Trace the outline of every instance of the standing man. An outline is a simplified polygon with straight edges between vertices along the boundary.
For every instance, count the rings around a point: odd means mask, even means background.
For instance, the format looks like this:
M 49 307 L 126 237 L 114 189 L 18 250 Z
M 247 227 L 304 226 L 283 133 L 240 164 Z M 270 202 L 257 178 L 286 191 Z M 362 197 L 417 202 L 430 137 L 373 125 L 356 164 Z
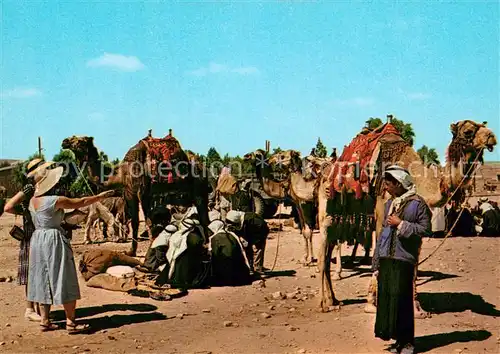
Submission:
M 237 235 L 245 240 L 249 244 L 245 247 L 248 261 L 252 271 L 255 273 L 263 273 L 265 270 L 263 266 L 264 260 L 264 255 L 269 228 L 265 220 L 259 215 L 253 212 L 246 212 L 231 210 L 226 214 L 226 222 L 228 226 L 228 230 L 232 231 Z
M 396 339 L 396 343 L 391 347 L 394 353 L 414 354 L 414 334 L 415 330 L 414 321 L 414 283 L 422 239 L 422 237 L 432 235 L 431 220 L 431 212 L 425 201 L 417 194 L 415 185 L 408 171 L 396 165 L 387 167 L 384 176 L 385 189 L 393 197 L 386 203 L 385 208 L 383 229 L 377 242 L 373 260 L 373 270 L 378 279 L 377 306 L 375 329 L 375 336 L 384 340 Z

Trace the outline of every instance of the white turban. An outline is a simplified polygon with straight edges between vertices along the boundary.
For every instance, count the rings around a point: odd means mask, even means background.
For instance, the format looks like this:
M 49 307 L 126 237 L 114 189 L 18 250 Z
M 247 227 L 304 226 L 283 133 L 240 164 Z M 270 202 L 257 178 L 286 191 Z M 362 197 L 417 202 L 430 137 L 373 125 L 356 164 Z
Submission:
M 231 210 L 226 214 L 226 221 L 230 224 L 238 229 L 242 227 L 245 213 L 241 211 Z
M 407 190 L 411 189 L 414 185 L 413 179 L 407 170 L 397 165 L 391 165 L 384 171 L 385 173 L 390 175 L 394 178 L 399 182 L 401 183 L 402 187 L 406 190 Z
M 219 231 L 223 229 L 225 225 L 223 221 L 221 220 L 215 220 L 211 222 L 208 227 L 214 234 L 218 233 Z

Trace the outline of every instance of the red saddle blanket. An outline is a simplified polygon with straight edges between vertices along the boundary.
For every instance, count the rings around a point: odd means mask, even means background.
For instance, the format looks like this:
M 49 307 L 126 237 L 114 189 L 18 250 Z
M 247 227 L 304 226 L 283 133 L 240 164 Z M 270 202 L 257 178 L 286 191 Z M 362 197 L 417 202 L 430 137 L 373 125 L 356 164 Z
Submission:
M 147 153 L 147 159 L 146 161 L 153 179 L 156 182 L 164 182 L 173 183 L 176 176 L 174 176 L 179 167 L 176 163 L 180 162 L 182 150 L 181 146 L 177 139 L 170 135 L 165 136 L 167 137 L 159 138 L 147 137 L 141 140 L 146 145 Z
M 342 154 L 336 162 L 333 168 L 332 174 L 330 176 L 332 182 L 331 197 L 333 198 L 335 193 L 339 192 L 344 188 L 349 192 L 354 192 L 357 200 L 361 198 L 363 192 L 368 193 L 370 182 L 368 172 L 369 164 L 371 160 L 378 143 L 386 139 L 396 143 L 405 143 L 399 132 L 392 124 L 388 123 L 366 134 L 360 133 L 353 139 L 349 145 L 344 148 Z

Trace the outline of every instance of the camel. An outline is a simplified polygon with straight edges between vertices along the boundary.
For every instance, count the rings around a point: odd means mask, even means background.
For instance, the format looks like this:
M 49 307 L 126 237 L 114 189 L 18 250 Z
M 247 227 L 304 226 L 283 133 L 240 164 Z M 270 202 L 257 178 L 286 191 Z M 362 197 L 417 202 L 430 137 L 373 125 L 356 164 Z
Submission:
M 330 273 L 330 261 L 333 249 L 342 235 L 337 235 L 349 224 L 348 219 L 360 211 L 347 208 L 368 195 L 373 195 L 376 199 L 375 210 L 376 238 L 382 230 L 384 205 L 388 197 L 382 187 L 383 170 L 390 164 L 396 164 L 408 169 L 414 179 L 418 192 L 426 201 L 430 207 L 438 207 L 444 205 L 449 198 L 462 201 L 474 178 L 467 170 L 475 161 L 482 163 L 484 148 L 492 152 L 496 142 L 496 137 L 486 125 L 467 120 L 454 123 L 450 127 L 453 137 L 448 149 L 447 162 L 442 176 L 434 169 L 426 167 L 414 149 L 404 141 L 390 121 L 361 138 L 359 134 L 344 151 L 339 160 L 324 169 L 318 188 L 318 203 L 321 241 L 319 263 L 321 287 L 320 308 L 324 311 L 340 308 L 340 304 L 333 291 Z M 372 275 L 367 305 L 364 311 L 369 312 L 376 311 L 375 300 L 376 280 Z M 421 318 L 426 316 L 417 300 L 415 283 L 414 299 L 415 317 Z M 340 262 L 337 262 L 336 274 L 340 277 Z
M 151 220 L 149 216 L 154 206 L 168 204 L 184 206 L 196 206 L 201 223 L 207 231 L 209 222 L 208 215 L 208 182 L 200 168 L 182 149 L 180 144 L 170 130 L 169 134 L 163 138 L 154 138 L 149 134 L 128 150 L 120 164 L 112 171 L 103 173 L 108 177 L 106 181 L 101 170 L 104 166 L 96 155 L 97 150 L 94 146 L 92 137 L 81 137 L 73 136 L 62 141 L 62 148 L 71 150 L 87 164 L 86 168 L 93 182 L 99 189 L 124 188 L 124 196 L 132 224 L 132 245 L 127 255 L 136 256 L 138 238 L 139 218 L 139 203 L 145 215 L 146 227 L 150 235 Z
M 299 227 L 304 238 L 305 242 L 305 250 L 303 258 L 303 264 L 308 265 L 315 262 L 312 244 L 312 234 L 315 224 L 315 202 L 313 190 L 314 180 L 305 180 L 296 178 L 295 169 L 300 170 L 300 155 L 292 154 L 283 154 L 283 156 L 276 154 L 272 155 L 269 159 L 266 159 L 267 155 L 265 151 L 259 149 L 245 155 L 244 159 L 254 161 L 257 177 L 261 183 L 262 187 L 267 194 L 274 198 L 279 199 L 291 198 L 296 208 L 299 219 Z M 280 165 L 275 161 L 279 161 L 284 166 L 289 166 L 294 168 L 294 173 L 291 174 L 292 177 L 282 181 L 277 181 L 273 178 L 271 166 Z M 291 159 L 287 162 L 283 159 Z M 295 188 L 291 188 L 295 185 Z

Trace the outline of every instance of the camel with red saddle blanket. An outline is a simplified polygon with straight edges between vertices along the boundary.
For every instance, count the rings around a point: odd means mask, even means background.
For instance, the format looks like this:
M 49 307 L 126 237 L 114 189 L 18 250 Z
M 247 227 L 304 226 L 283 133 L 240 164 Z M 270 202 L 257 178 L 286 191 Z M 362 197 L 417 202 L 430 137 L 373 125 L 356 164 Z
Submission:
M 412 147 L 405 142 L 390 122 L 372 131 L 364 131 L 354 138 L 335 163 L 326 165 L 322 173 L 317 190 L 320 233 L 319 265 L 321 286 L 320 306 L 324 312 L 337 307 L 341 304 L 336 298 L 333 290 L 330 272 L 330 267 L 332 252 L 337 247 L 336 277 L 341 278 L 340 245 L 349 238 L 372 229 L 373 224 L 362 214 L 373 214 L 377 236 L 382 227 L 384 205 L 388 198 L 382 186 L 382 170 L 390 164 L 397 164 L 408 169 L 414 178 L 418 192 L 430 206 L 442 206 L 450 197 L 461 202 L 473 179 L 472 168 L 475 162 L 482 163 L 484 149 L 492 151 L 496 143 L 496 138 L 492 131 L 484 125 L 469 120 L 465 120 L 451 125 L 452 140 L 448 148 L 447 161 L 443 171 L 425 165 Z M 367 304 L 365 311 L 370 312 L 376 311 L 375 304 L 376 279 L 372 277 Z M 417 300 L 415 291 L 416 317 L 425 316 Z
M 87 162 L 87 170 L 94 184 L 102 189 L 122 188 L 132 226 L 132 243 L 129 255 L 136 256 L 139 222 L 139 204 L 143 210 L 148 231 L 151 224 L 150 215 L 155 206 L 160 205 L 196 206 L 200 222 L 206 230 L 209 224 L 208 213 L 208 181 L 200 166 L 182 148 L 179 142 L 171 133 L 162 138 L 154 138 L 150 134 L 140 140 L 128 150 L 120 164 L 108 176 L 101 175 L 104 170 L 103 162 L 99 160 L 97 150 L 94 145 L 92 137 L 72 137 L 64 139 L 61 148 L 73 150 L 79 162 L 83 161 Z

